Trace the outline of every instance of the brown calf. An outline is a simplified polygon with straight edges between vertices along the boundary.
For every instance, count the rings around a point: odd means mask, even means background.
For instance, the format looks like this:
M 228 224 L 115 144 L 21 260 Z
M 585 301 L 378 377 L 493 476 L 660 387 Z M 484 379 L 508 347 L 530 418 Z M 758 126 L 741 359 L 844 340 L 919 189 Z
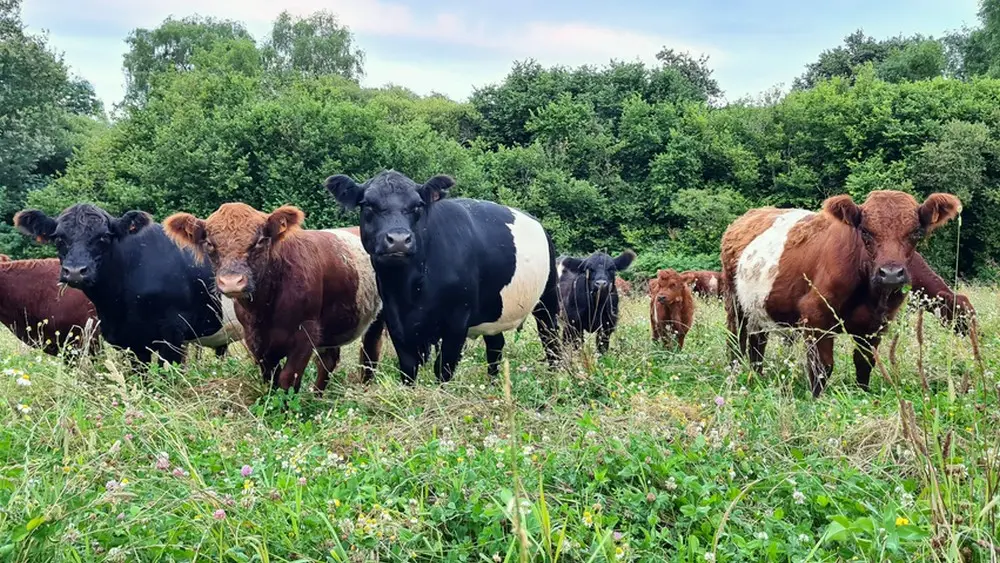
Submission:
M 350 229 L 306 230 L 300 227 L 305 215 L 297 207 L 285 206 L 268 215 L 242 203 L 225 203 L 204 221 L 186 213 L 175 214 L 164 221 L 165 232 L 180 246 L 193 248 L 199 257 L 207 257 L 212 265 L 219 291 L 234 300 L 236 316 L 244 328 L 248 349 L 260 366 L 263 378 L 277 388 L 299 390 L 302 376 L 315 350 L 317 354 L 317 390 L 322 392 L 339 360 L 341 347 L 363 336 L 361 356 L 365 380 L 370 379 L 380 354 L 382 330 L 381 305 L 370 260 L 359 239 Z M 279 372 L 279 364 L 284 357 L 285 361 Z
M 858 385 L 867 390 L 875 352 L 885 326 L 895 315 L 905 296 L 900 289 L 912 279 L 908 268 L 916 243 L 961 212 L 961 202 L 951 194 L 933 194 L 920 205 L 911 195 L 896 191 L 873 191 L 859 207 L 847 194 L 826 199 L 821 212 L 770 207 L 751 210 L 732 223 L 723 236 L 721 245 L 728 330 L 738 339 L 740 353 L 748 356 L 756 371 L 761 369 L 769 329 L 781 326 L 803 327 L 806 331 L 810 385 L 814 396 L 819 396 L 832 371 L 834 332 L 845 331 L 855 339 L 854 361 Z
M 692 326 L 694 311 L 694 301 L 690 287 L 681 276 L 674 269 L 658 270 L 657 276 L 648 282 L 649 291 L 651 299 L 650 306 L 650 316 L 653 339 L 667 345 L 675 341 L 678 349 L 682 349 L 686 335 Z
M 23 260 L 11 261 L 6 255 L 0 257 L 0 321 L 12 331 L 19 339 L 29 345 L 39 347 L 49 355 L 57 355 L 63 346 L 82 348 L 86 342 L 84 338 L 90 337 L 88 349 L 92 352 L 98 349 L 97 315 L 93 305 L 79 289 L 59 287 L 60 265 L 59 259 Z M 93 327 L 88 331 L 88 324 Z
M 632 291 L 632 285 L 628 281 L 616 276 L 615 281 L 616 290 L 618 291 L 620 295 L 625 296 L 630 295 Z
M 722 273 L 713 271 L 688 271 L 680 274 L 685 281 L 692 289 L 695 293 L 705 297 L 722 297 Z

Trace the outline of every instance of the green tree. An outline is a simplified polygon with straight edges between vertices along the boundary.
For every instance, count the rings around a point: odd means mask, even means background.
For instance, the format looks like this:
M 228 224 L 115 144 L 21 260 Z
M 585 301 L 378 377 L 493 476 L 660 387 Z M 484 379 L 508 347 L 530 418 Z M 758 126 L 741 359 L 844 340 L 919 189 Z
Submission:
M 324 10 L 301 18 L 295 17 L 284 11 L 278 17 L 273 25 L 271 34 L 263 49 L 267 67 L 272 72 L 292 72 L 309 76 L 328 74 L 338 74 L 354 81 L 363 77 L 364 52 L 353 47 L 353 38 L 349 29 L 339 24 L 336 16 Z
M 194 56 L 200 50 L 210 50 L 215 42 L 237 39 L 254 40 L 243 24 L 235 21 L 196 16 L 179 19 L 168 17 L 159 27 L 152 29 L 138 28 L 132 31 L 126 39 L 128 51 L 124 56 L 124 68 L 127 82 L 126 101 L 132 104 L 144 104 L 149 94 L 155 76 L 168 71 L 184 72 L 194 69 Z

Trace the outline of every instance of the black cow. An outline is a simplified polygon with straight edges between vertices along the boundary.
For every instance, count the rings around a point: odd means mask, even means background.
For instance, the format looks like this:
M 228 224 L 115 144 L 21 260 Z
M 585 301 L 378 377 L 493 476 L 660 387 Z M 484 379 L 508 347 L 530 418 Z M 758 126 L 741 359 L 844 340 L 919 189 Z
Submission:
M 560 256 L 557 262 L 559 273 L 560 308 L 564 316 L 564 341 L 576 347 L 581 345 L 585 332 L 596 333 L 597 350 L 602 354 L 607 352 L 611 335 L 616 328 L 618 320 L 619 300 L 615 282 L 617 272 L 627 269 L 637 256 L 633 251 L 627 250 L 614 259 L 604 252 L 596 252 L 585 258 Z
M 132 351 L 140 362 L 150 363 L 154 351 L 166 362 L 181 362 L 184 357 L 183 344 L 193 341 L 215 349 L 217 356 L 224 354 L 229 342 L 242 337 L 242 329 L 235 319 L 232 301 L 217 294 L 211 266 L 196 263 L 192 252 L 178 248 L 147 213 L 131 210 L 118 219 L 92 204 L 77 204 L 66 209 L 54 220 L 39 210 L 24 210 L 15 215 L 14 224 L 21 232 L 56 246 L 60 261 L 60 281 L 80 290 L 93 302 L 100 321 L 101 334 L 108 343 Z
M 554 246 L 538 220 L 516 209 L 485 201 L 459 198 L 442 200 L 455 181 L 441 174 L 420 185 L 397 171 L 383 171 L 360 186 L 345 175 L 329 176 L 324 185 L 345 209 L 361 208 L 360 231 L 364 248 L 371 255 L 388 330 L 398 357 L 404 383 L 413 385 L 419 366 L 428 359 L 431 347 L 440 345 L 434 369 L 440 382 L 450 381 L 466 339 L 484 336 L 490 376 L 496 376 L 504 344 L 503 332 L 513 329 L 533 313 L 548 360 L 553 364 L 559 359 L 558 324 L 558 293 Z

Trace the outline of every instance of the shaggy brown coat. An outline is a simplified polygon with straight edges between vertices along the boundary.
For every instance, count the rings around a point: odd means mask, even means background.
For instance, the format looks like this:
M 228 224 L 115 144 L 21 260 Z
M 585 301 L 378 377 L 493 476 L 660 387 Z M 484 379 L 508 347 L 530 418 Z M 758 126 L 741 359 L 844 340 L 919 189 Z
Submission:
M 694 308 L 694 301 L 691 289 L 682 277 L 674 269 L 658 270 L 657 276 L 648 282 L 650 297 L 650 316 L 653 340 L 669 345 L 675 342 L 678 350 L 682 349 L 687 334 L 693 324 Z
M 166 232 L 179 246 L 191 248 L 211 262 L 219 290 L 234 300 L 236 316 L 244 328 L 248 349 L 259 365 L 264 379 L 276 387 L 299 390 L 302 376 L 315 350 L 317 371 L 316 389 L 322 393 L 340 358 L 340 348 L 364 335 L 361 356 L 365 380 L 370 379 L 380 355 L 382 330 L 381 305 L 370 260 L 352 228 L 323 231 L 302 229 L 303 211 L 287 205 L 268 215 L 242 203 L 226 203 L 204 220 L 185 213 L 175 214 L 163 222 Z

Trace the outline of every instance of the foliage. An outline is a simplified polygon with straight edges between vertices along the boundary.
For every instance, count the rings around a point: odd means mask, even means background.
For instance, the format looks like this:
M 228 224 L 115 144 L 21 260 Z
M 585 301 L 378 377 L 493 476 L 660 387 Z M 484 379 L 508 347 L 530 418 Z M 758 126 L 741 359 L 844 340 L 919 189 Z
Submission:
M 54 175 L 64 170 L 72 152 L 90 133 L 100 128 L 103 111 L 89 83 L 81 79 L 71 78 L 61 58 L 48 48 L 45 37 L 26 33 L 20 20 L 20 1 L 9 0 L 0 5 L 0 134 L 0 216 L 5 222 L 23 205 L 26 192 L 43 185 Z
M 240 200 L 265 210 L 288 202 L 302 207 L 315 227 L 347 224 L 355 218 L 340 211 L 318 185 L 326 175 L 342 171 L 362 180 L 383 168 L 395 168 L 419 180 L 443 171 L 457 177 L 456 195 L 479 197 L 517 206 L 535 215 L 548 227 L 561 253 L 581 255 L 600 249 L 615 253 L 626 247 L 652 254 L 651 263 L 713 266 L 717 261 L 718 241 L 729 221 L 759 204 L 816 209 L 826 197 L 847 192 L 859 201 L 874 189 L 904 189 L 920 199 L 935 191 L 952 191 L 964 200 L 963 222 L 948 226 L 921 249 L 947 278 L 989 276 L 1000 259 L 1000 234 L 993 210 L 1000 196 L 1000 170 L 997 163 L 999 81 L 989 77 L 992 2 L 983 3 L 983 27 L 948 33 L 938 39 L 917 35 L 878 39 L 857 31 L 809 65 L 792 92 L 714 105 L 722 93 L 706 58 L 663 47 L 654 65 L 615 61 L 603 66 L 545 67 L 531 60 L 516 62 L 503 81 L 477 89 L 466 104 L 439 95 L 419 96 L 401 87 L 362 88 L 363 56 L 348 29 L 326 11 L 299 18 L 283 12 L 266 40 L 258 44 L 239 22 L 196 17 L 166 20 L 159 28 L 134 30 L 125 63 L 131 90 L 119 120 L 106 132 L 74 115 L 58 119 L 60 134 L 43 136 L 46 156 L 32 156 L 30 141 L 16 156 L 35 168 L 32 182 L 22 181 L 29 202 L 53 212 L 79 200 L 96 201 L 115 213 L 139 207 L 160 218 L 179 209 L 206 215 L 224 201 Z M 75 112 L 87 115 L 92 92 L 82 83 L 60 98 Z M 0 231 L 0 249 L 25 257 L 25 243 Z M 24 200 L 14 196 L 11 211 Z
M 274 23 L 270 38 L 264 46 L 263 53 L 269 69 L 275 72 L 291 72 L 311 76 L 330 74 L 340 75 L 355 80 L 363 76 L 363 52 L 352 48 L 352 37 L 349 29 L 339 24 L 337 17 L 328 12 L 317 12 L 302 18 L 294 17 L 284 10 Z

